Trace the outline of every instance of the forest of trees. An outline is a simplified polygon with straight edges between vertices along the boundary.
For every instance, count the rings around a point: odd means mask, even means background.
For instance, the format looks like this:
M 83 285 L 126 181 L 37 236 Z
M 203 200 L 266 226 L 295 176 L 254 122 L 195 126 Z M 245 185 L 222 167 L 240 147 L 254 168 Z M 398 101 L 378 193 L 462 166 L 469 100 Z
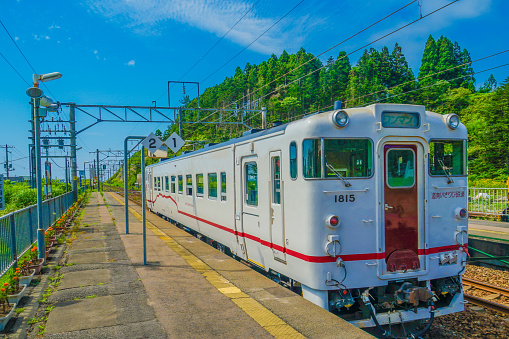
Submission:
M 278 58 L 275 54 L 258 65 L 247 64 L 243 69 L 237 67 L 234 75 L 225 79 L 222 83 L 207 89 L 200 97 L 200 107 L 205 108 L 222 108 L 237 109 L 233 112 L 215 112 L 210 116 L 202 112 L 199 118 L 205 121 L 242 121 L 254 128 L 261 127 L 261 116 L 257 113 L 250 113 L 242 110 L 268 108 L 268 124 L 274 121 L 288 122 L 314 112 L 331 110 L 336 100 L 341 100 L 344 108 L 387 102 L 425 105 L 427 110 L 442 113 L 458 113 L 469 130 L 469 170 L 472 178 L 496 178 L 504 181 L 508 174 L 509 150 L 509 76 L 499 87 L 493 76 L 477 89 L 469 52 L 442 35 L 437 41 L 431 35 L 426 43 L 418 73 L 416 76 L 406 61 L 400 45 L 396 43 L 392 50 L 385 46 L 379 51 L 373 48 L 365 51 L 354 66 L 345 51 L 340 51 L 336 59 L 330 57 L 325 64 L 312 54 L 302 49 L 293 55 L 284 51 Z M 240 135 L 247 128 L 240 125 L 198 124 L 184 124 L 184 139 L 196 141 L 186 146 L 195 148 L 204 143 L 224 141 Z M 186 109 L 182 121 L 198 121 L 197 112 Z M 198 108 L 198 100 L 185 97 L 181 105 L 188 108 Z M 166 136 L 178 130 L 178 124 L 174 124 L 161 134 Z

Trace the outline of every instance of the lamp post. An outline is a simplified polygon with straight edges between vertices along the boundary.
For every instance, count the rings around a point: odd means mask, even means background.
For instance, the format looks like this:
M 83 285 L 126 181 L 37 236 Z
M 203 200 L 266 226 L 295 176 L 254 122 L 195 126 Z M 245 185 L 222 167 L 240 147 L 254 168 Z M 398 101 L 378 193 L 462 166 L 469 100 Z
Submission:
M 42 75 L 34 74 L 33 77 L 33 86 L 26 91 L 27 95 L 32 98 L 32 106 L 34 110 L 33 116 L 34 120 L 35 136 L 35 151 L 36 173 L 37 205 L 37 218 L 38 222 L 37 239 L 39 252 L 38 253 L 38 258 L 45 258 L 45 232 L 43 222 L 43 204 L 42 189 L 41 166 L 40 134 L 40 118 L 45 116 L 47 110 L 40 110 L 40 105 L 49 106 L 54 102 L 49 98 L 43 96 L 42 90 L 38 87 L 39 81 L 44 82 L 54 80 L 60 78 L 61 74 L 57 72 Z

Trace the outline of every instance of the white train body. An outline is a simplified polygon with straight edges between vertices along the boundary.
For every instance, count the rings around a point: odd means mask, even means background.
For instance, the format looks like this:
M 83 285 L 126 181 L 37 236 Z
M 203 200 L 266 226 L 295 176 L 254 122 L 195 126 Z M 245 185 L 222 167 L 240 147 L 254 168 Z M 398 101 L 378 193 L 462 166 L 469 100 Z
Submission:
M 466 208 L 467 204 L 466 129 L 454 115 L 442 115 L 426 111 L 423 106 L 388 104 L 377 104 L 366 107 L 340 110 L 348 115 L 337 116 L 337 110 L 308 116 L 300 120 L 254 133 L 161 162 L 147 168 L 147 206 L 153 211 L 178 222 L 229 248 L 233 254 L 268 271 L 275 272 L 300 283 L 305 298 L 344 317 L 358 326 L 367 327 L 376 325 L 368 312 L 369 308 L 376 310 L 376 318 L 380 324 L 396 323 L 429 318 L 430 312 L 429 296 L 415 302 L 415 297 L 424 290 L 433 291 L 437 315 L 441 315 L 464 310 L 463 295 L 459 285 L 466 260 L 467 226 Z

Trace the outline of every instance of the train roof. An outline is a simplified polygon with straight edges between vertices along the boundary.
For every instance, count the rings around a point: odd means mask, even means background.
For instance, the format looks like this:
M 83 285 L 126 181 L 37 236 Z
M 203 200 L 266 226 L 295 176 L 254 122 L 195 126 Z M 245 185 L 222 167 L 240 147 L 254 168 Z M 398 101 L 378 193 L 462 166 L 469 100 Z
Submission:
M 181 155 L 177 157 L 169 158 L 162 158 L 159 163 L 154 164 L 146 167 L 158 166 L 157 165 L 167 161 L 180 159 L 206 152 L 212 150 L 253 139 L 263 136 L 274 134 L 278 132 L 286 130 L 289 123 L 285 123 L 277 126 L 262 130 L 254 129 L 244 132 L 241 137 L 234 138 L 224 142 L 211 145 L 198 150 L 189 152 Z

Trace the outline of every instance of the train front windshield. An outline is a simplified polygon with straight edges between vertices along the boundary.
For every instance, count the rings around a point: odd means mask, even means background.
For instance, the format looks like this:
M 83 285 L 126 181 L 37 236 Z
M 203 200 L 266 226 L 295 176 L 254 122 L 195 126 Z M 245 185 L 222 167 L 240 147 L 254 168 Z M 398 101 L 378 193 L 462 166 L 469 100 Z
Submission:
M 308 139 L 303 141 L 303 169 L 305 178 L 337 178 L 337 173 L 346 178 L 355 178 L 370 177 L 373 172 L 373 145 L 371 140 L 367 139 Z M 324 154 L 323 160 L 320 154 Z M 322 174 L 322 167 L 325 173 Z

